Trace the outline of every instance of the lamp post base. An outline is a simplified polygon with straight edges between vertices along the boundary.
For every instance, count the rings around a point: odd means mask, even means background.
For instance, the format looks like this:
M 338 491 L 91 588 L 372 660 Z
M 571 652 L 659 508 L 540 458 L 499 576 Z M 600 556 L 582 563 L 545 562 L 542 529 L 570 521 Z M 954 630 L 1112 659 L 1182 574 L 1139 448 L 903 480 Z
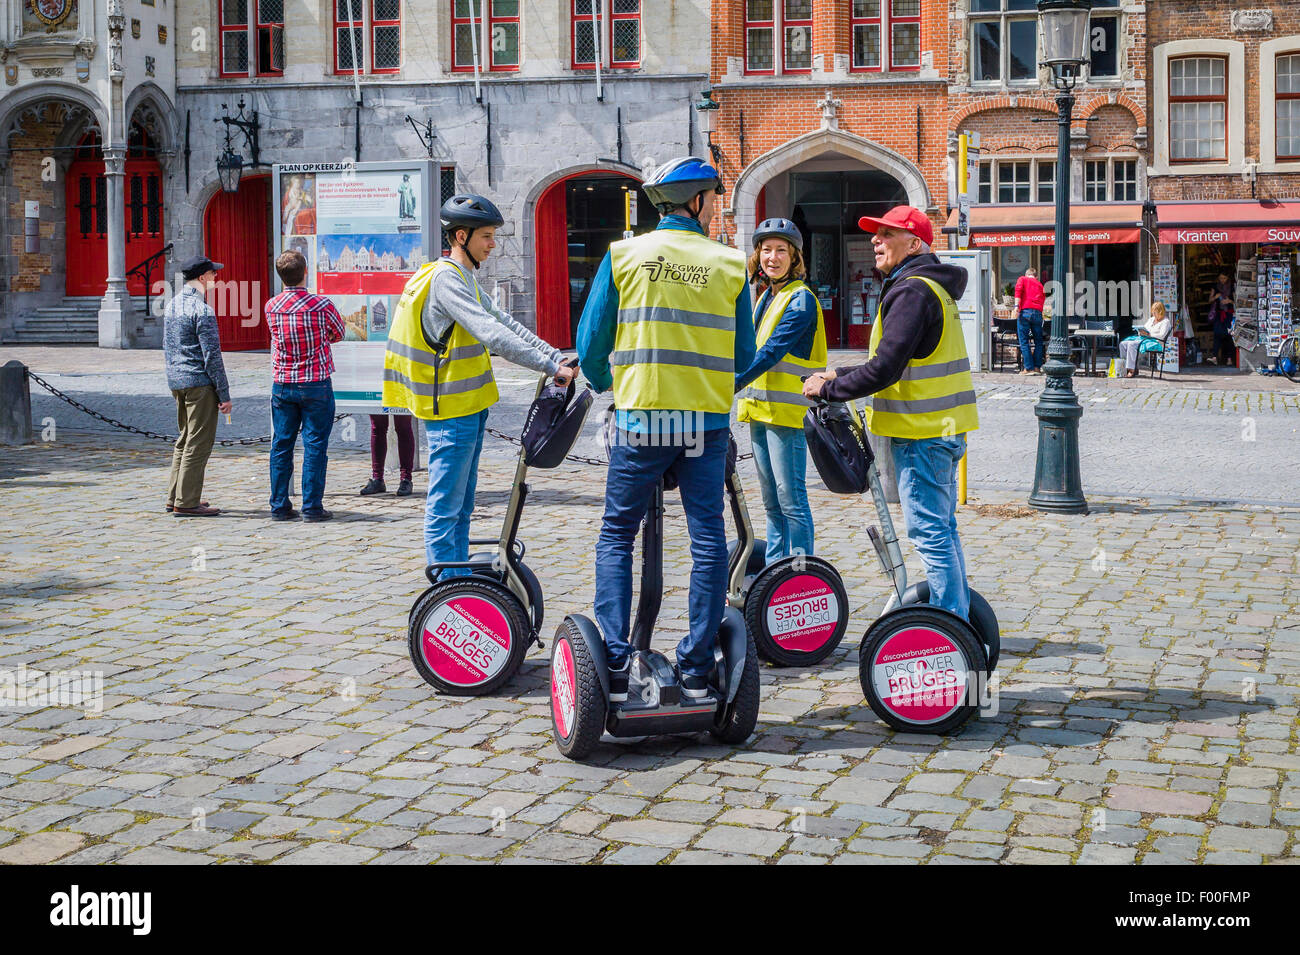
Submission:
M 1034 486 L 1027 503 L 1037 509 L 1062 513 L 1088 513 L 1088 506 L 1082 490 L 1078 436 L 1078 425 L 1083 411 L 1070 382 L 1075 367 L 1067 362 L 1052 359 L 1044 367 L 1047 382 L 1034 410 L 1040 423 Z

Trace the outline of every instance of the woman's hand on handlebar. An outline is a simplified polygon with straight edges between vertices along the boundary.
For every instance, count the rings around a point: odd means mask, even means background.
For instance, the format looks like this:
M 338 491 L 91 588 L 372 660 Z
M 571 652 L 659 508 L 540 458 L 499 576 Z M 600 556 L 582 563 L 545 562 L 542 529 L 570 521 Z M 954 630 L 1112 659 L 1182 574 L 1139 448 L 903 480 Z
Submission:
M 804 397 L 815 398 L 820 396 L 826 382 L 833 380 L 837 377 L 835 370 L 830 369 L 810 376 L 804 379 L 803 391 Z

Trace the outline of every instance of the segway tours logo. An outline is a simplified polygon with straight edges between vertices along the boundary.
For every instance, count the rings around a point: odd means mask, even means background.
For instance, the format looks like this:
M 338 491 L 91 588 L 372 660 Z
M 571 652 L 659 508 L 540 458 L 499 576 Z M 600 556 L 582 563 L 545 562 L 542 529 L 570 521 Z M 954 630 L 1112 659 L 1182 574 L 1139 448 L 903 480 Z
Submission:
M 659 256 L 654 260 L 649 260 L 642 263 L 640 267 L 647 271 L 650 282 L 658 282 L 702 288 L 708 284 L 711 267 L 707 266 L 677 264 L 666 260 L 663 256 Z
M 21 666 L 14 670 L 0 670 L 0 707 L 25 707 L 36 708 L 61 707 L 80 708 L 90 713 L 100 713 L 103 709 L 103 671 L 64 671 L 46 672 Z

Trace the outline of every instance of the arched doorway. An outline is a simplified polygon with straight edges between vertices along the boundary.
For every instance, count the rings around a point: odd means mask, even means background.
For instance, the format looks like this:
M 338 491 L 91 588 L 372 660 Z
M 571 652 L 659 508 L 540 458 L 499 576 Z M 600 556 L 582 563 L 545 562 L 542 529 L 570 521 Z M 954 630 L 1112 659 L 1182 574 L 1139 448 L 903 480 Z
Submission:
M 105 293 L 107 274 L 107 185 L 100 134 L 96 129 L 83 134 L 75 149 L 66 176 L 66 293 L 70 296 L 99 296 Z M 162 175 L 156 142 L 139 122 L 133 122 L 130 128 L 124 172 L 124 213 L 126 237 L 125 267 L 128 271 L 163 248 L 163 206 Z M 138 273 L 128 277 L 128 293 L 134 295 L 145 295 L 144 274 Z M 161 266 L 152 272 L 155 277 L 162 274 Z
M 244 177 L 236 193 L 217 192 L 207 203 L 204 215 L 204 254 L 225 265 L 212 303 L 217 316 L 223 350 L 256 350 L 268 348 L 270 339 L 262 307 L 270 296 L 269 265 L 271 254 L 269 176 Z
M 635 224 L 631 229 L 639 234 L 655 227 L 659 215 L 637 187 L 639 181 L 627 174 L 609 170 L 580 172 L 553 182 L 537 200 L 535 220 L 536 308 L 538 335 L 558 348 L 572 348 L 590 284 L 610 244 L 621 237 L 625 228 L 625 196 L 629 190 L 634 193 Z

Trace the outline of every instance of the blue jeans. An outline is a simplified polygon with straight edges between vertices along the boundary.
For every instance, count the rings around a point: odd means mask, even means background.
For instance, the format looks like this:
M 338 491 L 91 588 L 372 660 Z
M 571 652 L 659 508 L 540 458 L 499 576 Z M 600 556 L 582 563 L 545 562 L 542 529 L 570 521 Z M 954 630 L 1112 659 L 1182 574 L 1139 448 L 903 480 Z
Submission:
M 1019 344 L 1022 352 L 1024 368 L 1031 371 L 1044 365 L 1045 351 L 1042 310 L 1022 308 L 1017 319 L 1017 332 Z
M 620 670 L 628 660 L 631 649 L 629 639 L 632 592 L 633 547 L 656 483 L 674 461 L 678 461 L 678 482 L 688 524 L 692 562 L 688 602 L 689 632 L 677 645 L 677 662 L 683 675 L 708 676 L 714 665 L 714 650 L 726 600 L 727 551 L 723 509 L 724 477 L 728 432 L 726 428 L 705 430 L 696 455 L 688 455 L 682 446 L 633 446 L 621 441 L 611 448 L 603 522 L 596 546 L 595 619 L 607 646 L 608 666 Z
M 426 563 L 467 560 L 469 556 L 469 534 L 476 493 L 479 460 L 483 446 L 488 410 L 449 419 L 424 421 L 428 443 L 428 489 L 425 518 Z M 450 568 L 442 571 L 441 578 L 471 574 L 469 568 Z
M 272 383 L 271 406 L 274 435 L 270 455 L 270 508 L 277 513 L 288 513 L 292 507 L 289 496 L 293 476 L 294 448 L 301 428 L 303 450 L 302 509 L 304 513 L 321 514 L 326 475 L 328 441 L 333 425 L 335 401 L 331 380 L 302 383 Z
M 901 503 L 908 535 L 916 547 L 924 565 L 930 589 L 930 603 L 952 612 L 964 619 L 969 619 L 969 592 L 964 555 L 958 534 L 956 519 L 956 480 L 958 463 L 966 451 L 966 436 L 959 435 L 916 440 L 892 438 L 891 442 Z
M 761 492 L 766 514 L 766 560 L 768 564 L 793 554 L 813 555 L 814 551 L 814 526 L 806 489 L 806 463 L 807 447 L 804 429 L 751 422 L 750 427 L 754 459 L 759 475 Z

